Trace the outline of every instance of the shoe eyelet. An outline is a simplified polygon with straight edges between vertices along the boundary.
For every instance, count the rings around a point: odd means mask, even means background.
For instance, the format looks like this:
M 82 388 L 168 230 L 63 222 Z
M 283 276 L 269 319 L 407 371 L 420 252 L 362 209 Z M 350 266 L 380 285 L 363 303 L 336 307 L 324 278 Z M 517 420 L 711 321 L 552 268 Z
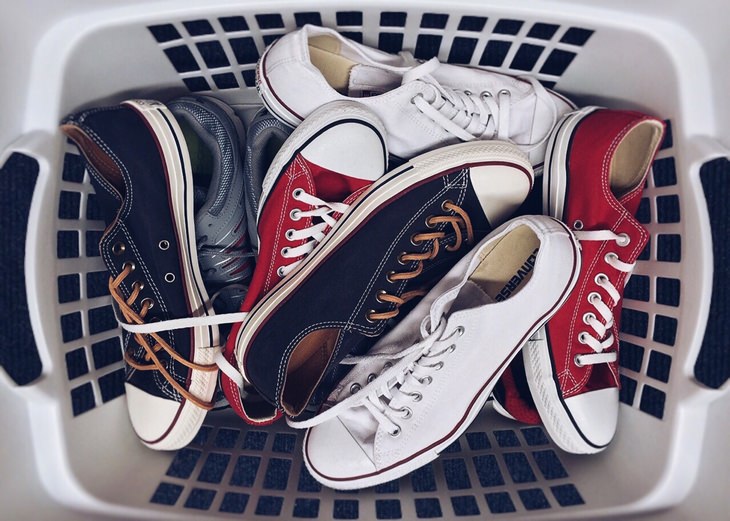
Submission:
M 294 229 L 289 229 L 285 231 L 285 236 L 287 240 L 292 241 L 293 239 L 293 235 L 295 231 Z
M 612 252 L 608 252 L 604 257 L 605 261 L 610 264 L 613 260 L 614 261 L 618 260 L 618 256 L 616 253 Z
M 587 296 L 587 300 L 590 304 L 594 304 L 595 301 L 601 299 L 600 294 L 596 292 L 592 292 Z
M 147 302 L 148 304 L 147 310 L 152 309 L 155 305 L 155 304 L 154 300 L 148 297 L 144 298 L 140 303 L 140 305 L 143 309 L 145 305 Z
M 574 231 L 575 230 L 582 230 L 584 227 L 584 225 L 582 221 L 580 220 L 575 220 L 573 224 Z
M 300 216 L 301 211 L 300 210 L 295 208 L 290 213 L 290 219 L 293 221 L 297 221 L 301 219 L 301 214 Z
M 382 296 L 387 294 L 387 292 L 383 290 L 378 290 L 378 292 L 376 294 L 376 301 L 380 303 L 385 303 L 387 302 L 381 299 Z
M 409 395 L 412 399 L 415 402 L 419 402 L 421 401 L 423 397 L 422 393 L 416 391 L 416 392 L 409 393 Z
M 383 367 L 383 370 L 386 370 L 391 368 L 392 366 L 393 368 L 393 363 L 391 362 L 386 362 Z
M 130 261 L 126 261 L 122 266 L 122 271 L 127 269 L 128 267 L 131 273 L 132 272 L 136 269 L 136 266 L 134 262 Z
M 170 283 L 174 282 L 176 278 L 174 274 L 170 272 L 169 272 L 164 275 L 164 280 L 169 283 Z
M 145 285 L 143 281 L 138 281 L 140 280 L 136 281 L 132 284 L 132 289 L 140 291 L 144 289 Z
M 158 244 L 158 248 L 163 251 L 165 251 L 169 249 L 170 245 L 169 241 L 165 240 L 161 240 Z
M 372 318 L 372 315 L 376 313 L 377 312 L 373 309 L 371 309 L 366 313 L 365 318 L 368 323 L 372 324 L 376 323 L 376 320 Z
M 592 320 L 596 320 L 596 317 L 594 313 L 588 312 L 583 315 L 583 320 L 584 324 L 589 325 Z
M 358 383 L 353 383 L 350 387 L 350 392 L 351 394 L 355 394 L 362 389 L 362 386 Z
M 578 367 L 583 367 L 583 365 L 580 360 L 580 355 L 575 355 L 573 360 L 575 365 Z
M 448 199 L 446 200 L 444 200 L 441 204 L 441 209 L 445 212 L 447 212 L 452 211 L 445 206 L 449 204 L 451 205 L 454 205 L 453 201 L 452 201 Z
M 444 366 L 445 365 L 443 361 L 439 361 L 434 367 L 434 370 L 437 371 L 441 370 Z
M 432 219 L 436 216 L 430 215 L 429 217 L 425 219 L 425 224 L 427 228 L 432 229 L 437 227 L 439 223 L 436 223 L 432 222 Z
M 119 255 L 123 254 L 125 252 L 126 248 L 125 244 L 121 242 L 117 242 L 112 246 L 111 250 L 113 254 L 118 256 Z
M 449 346 L 447 350 L 447 353 L 453 353 L 456 349 L 456 344 L 453 344 Z
M 412 234 L 410 238 L 410 243 L 414 246 L 419 246 L 421 245 L 423 241 L 421 241 L 418 237 L 417 238 L 418 234 Z
M 389 271 L 386 276 L 387 283 L 388 282 L 394 284 L 398 282 L 392 278 L 393 276 L 397 274 L 397 272 L 393 271 Z
M 277 275 L 282 278 L 285 276 L 284 269 L 283 265 L 282 267 L 277 268 Z
M 282 256 L 287 257 L 289 253 L 290 249 L 289 247 L 285 247 L 281 249 L 280 253 Z
M 582 332 L 578 334 L 577 338 L 579 343 L 583 344 L 587 344 L 586 339 L 587 334 L 584 332 Z
M 399 264 L 404 266 L 408 264 L 411 261 L 405 261 L 401 258 L 406 255 L 407 255 L 407 252 L 400 252 L 402 253 L 398 255 L 397 260 L 397 261 Z
M 455 329 L 455 333 L 460 337 L 465 333 L 465 329 L 463 326 L 459 326 Z
M 292 196 L 293 198 L 298 200 L 301 195 L 302 195 L 304 189 L 298 188 L 294 190 L 293 189 Z
M 594 278 L 594 282 L 599 285 L 602 285 L 608 282 L 608 278 L 606 274 L 602 273 L 598 273 Z
M 396 425 L 394 430 L 388 433 L 391 437 L 395 438 L 399 436 L 401 434 L 401 430 L 400 426 Z
M 488 98 L 493 97 L 492 93 L 488 91 L 483 91 L 482 93 L 481 91 L 480 97 L 484 97 Z
M 507 95 L 511 96 L 511 91 L 507 89 L 501 89 L 498 93 L 498 95 Z
M 367 378 L 367 383 L 372 383 L 370 382 L 374 381 L 377 376 L 375 373 L 370 373 Z
M 402 413 L 402 418 L 404 419 L 408 419 L 412 417 L 413 413 L 412 409 L 406 406 L 399 408 L 398 411 Z
M 631 242 L 631 240 L 630 236 L 626 233 L 621 233 L 618 235 L 622 238 L 621 242 L 616 241 L 617 243 L 620 247 L 624 247 L 628 246 Z
M 472 95 L 472 92 L 469 90 L 465 90 L 463 91 L 465 95 L 470 96 Z
M 427 376 L 419 380 L 419 383 L 426 386 L 430 385 L 432 383 L 433 379 L 431 376 Z

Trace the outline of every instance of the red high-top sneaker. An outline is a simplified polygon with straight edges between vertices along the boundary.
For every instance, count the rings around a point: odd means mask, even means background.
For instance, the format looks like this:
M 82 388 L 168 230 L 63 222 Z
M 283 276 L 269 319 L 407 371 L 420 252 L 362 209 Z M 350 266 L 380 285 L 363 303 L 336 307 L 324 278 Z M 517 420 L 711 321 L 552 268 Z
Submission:
M 385 132 L 381 122 L 370 110 L 355 102 L 337 101 L 325 105 L 311 114 L 289 137 L 275 157 L 263 181 L 258 216 L 259 254 L 249 290 L 240 310 L 247 313 L 271 290 L 284 279 L 318 244 L 336 221 L 368 186 L 385 173 L 387 165 L 387 152 L 385 144 Z M 271 423 L 282 415 L 274 406 L 262 401 L 245 381 L 244 389 L 229 375 L 221 375 L 221 383 L 226 397 L 234 410 L 248 423 L 261 425 Z M 241 324 L 236 324 L 229 335 L 225 353 L 226 359 L 236 368 L 234 345 Z
M 548 432 L 558 446 L 571 453 L 593 453 L 603 450 L 614 436 L 619 408 L 618 336 L 623 290 L 637 258 L 647 244 L 648 234 L 635 218 L 647 173 L 662 140 L 664 126 L 662 121 L 640 113 L 588 107 L 565 116 L 558 124 L 548 144 L 543 185 L 543 212 L 560 219 L 573 229 L 581 244 L 582 267 L 580 278 L 569 299 L 549 322 L 537 340 L 526 343 L 523 355 L 528 384 L 540 416 Z

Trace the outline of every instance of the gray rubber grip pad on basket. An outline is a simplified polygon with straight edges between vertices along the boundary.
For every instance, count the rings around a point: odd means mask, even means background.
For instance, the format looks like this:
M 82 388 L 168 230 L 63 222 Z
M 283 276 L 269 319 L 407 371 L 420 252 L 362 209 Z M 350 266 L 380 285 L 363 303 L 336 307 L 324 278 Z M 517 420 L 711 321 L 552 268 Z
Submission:
M 24 266 L 26 233 L 32 197 L 38 175 L 39 166 L 36 160 L 22 154 L 16 153 L 11 155 L 0 171 L 0 226 L 4 244 L 0 251 L 0 336 L 2 343 L 0 350 L 0 364 L 14 381 L 19 385 L 29 384 L 41 374 L 42 366 L 32 331 L 27 303 Z
M 727 318 L 730 314 L 730 267 L 730 204 L 730 161 L 726 158 L 720 158 L 704 164 L 699 172 L 707 204 L 712 234 L 713 260 L 714 264 L 712 293 L 708 320 L 704 339 L 694 369 L 696 379 L 711 388 L 720 388 L 730 377 L 730 350 L 727 345 L 730 334 L 730 323 Z

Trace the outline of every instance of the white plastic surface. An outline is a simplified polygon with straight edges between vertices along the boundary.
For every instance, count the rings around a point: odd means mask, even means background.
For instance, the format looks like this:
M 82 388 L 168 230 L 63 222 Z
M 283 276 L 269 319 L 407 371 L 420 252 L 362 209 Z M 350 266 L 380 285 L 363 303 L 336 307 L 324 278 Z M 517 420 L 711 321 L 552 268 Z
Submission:
M 730 73 L 727 66 L 729 4 L 708 0 L 694 2 L 560 1 L 361 2 L 344 5 L 340 2 L 144 1 L 38 0 L 7 5 L 0 20 L 0 161 L 16 150 L 38 159 L 40 167 L 27 234 L 25 267 L 30 316 L 44 369 L 38 381 L 20 389 L 0 373 L 0 401 L 7 418 L 2 427 L 0 503 L 7 518 L 63 519 L 232 517 L 219 511 L 226 504 L 240 507 L 246 494 L 243 517 L 266 519 L 316 513 L 320 519 L 348 517 L 356 507 L 359 519 L 384 518 L 383 502 L 397 503 L 404 520 L 436 513 L 447 519 L 465 512 L 484 517 L 494 507 L 486 496 L 507 493 L 516 511 L 499 515 L 506 518 L 567 519 L 648 515 L 654 519 L 717 519 L 727 512 L 728 383 L 719 392 L 703 388 L 693 378 L 694 363 L 702 341 L 711 293 L 712 263 L 709 223 L 698 172 L 705 160 L 726 155 L 730 140 Z M 118 328 L 91 333 L 90 311 L 110 304 L 108 295 L 87 298 L 86 274 L 104 270 L 100 257 L 86 256 L 86 240 L 103 229 L 103 222 L 85 219 L 90 185 L 61 178 L 66 154 L 77 154 L 56 129 L 60 118 L 72 111 L 134 97 L 168 99 L 188 91 L 182 80 L 204 77 L 216 95 L 241 111 L 258 102 L 254 87 L 216 89 L 214 76 L 232 72 L 241 86 L 255 64 L 238 64 L 230 39 L 250 38 L 260 55 L 268 38 L 296 28 L 296 13 L 320 13 L 322 24 L 362 35 L 365 43 L 376 46 L 383 34 L 403 35 L 403 49 L 416 50 L 419 35 L 441 36 L 437 55 L 446 62 L 454 45 L 474 46 L 470 64 L 477 66 L 489 40 L 511 42 L 501 70 L 534 74 L 579 103 L 644 110 L 671 121 L 673 144 L 660 152 L 658 160 L 674 161 L 676 184 L 657 185 L 652 175 L 645 193 L 650 208 L 651 260 L 638 262 L 634 277 L 648 276 L 649 302 L 626 299 L 625 307 L 646 314 L 646 334 L 622 334 L 622 339 L 645 349 L 639 365 L 621 372 L 637 384 L 633 401 L 622 405 L 617 437 L 605 453 L 589 457 L 568 456 L 548 444 L 529 442 L 538 434 L 485 409 L 456 452 L 445 454 L 433 465 L 433 484 L 425 488 L 404 477 L 396 487 L 342 494 L 300 483 L 301 435 L 292 440 L 284 423 L 253 433 L 229 411 L 208 416 L 208 438 L 189 449 L 199 458 L 184 472 L 170 468 L 175 454 L 151 452 L 136 441 L 127 418 L 124 396 L 104 402 L 102 379 L 123 367 L 120 361 L 96 368 L 92 344 L 119 336 Z M 177 73 L 164 51 L 185 45 L 202 70 Z M 80 273 L 80 300 L 58 304 L 58 276 Z M 657 303 L 657 277 L 680 280 L 679 306 Z M 198 43 L 219 41 L 230 65 L 209 70 Z M 56 259 L 58 231 L 78 232 L 79 257 Z M 680 235 L 682 253 L 678 261 L 659 261 L 659 235 Z M 59 198 L 62 191 L 80 193 L 80 219 L 59 219 Z M 529 71 L 509 69 L 524 44 L 545 48 Z M 60 316 L 81 312 L 82 337 L 63 343 Z M 91 409 L 74 417 L 70 391 L 89 384 L 94 402 Z M 576 54 L 562 75 L 541 73 L 552 51 Z M 678 195 L 679 220 L 658 223 L 658 198 Z M 65 356 L 82 348 L 90 371 L 69 380 Z M 672 358 L 666 382 L 648 375 L 651 354 Z M 661 419 L 642 410 L 642 397 L 664 392 L 665 402 Z M 172 23 L 180 38 L 158 44 L 147 27 Z M 583 503 L 562 507 L 553 488 L 573 485 Z M 172 505 L 150 502 L 162 482 L 180 491 Z M 572 26 L 594 31 L 583 46 L 560 41 Z M 676 339 L 653 338 L 655 322 L 677 320 Z M 220 17 L 243 16 L 249 29 L 225 33 Z M 362 11 L 362 24 L 338 26 L 337 11 Z M 420 27 L 423 13 L 449 14 L 444 27 Z M 405 27 L 381 25 L 381 12 L 406 13 Z M 192 36 L 184 22 L 208 20 L 214 33 Z M 499 20 L 523 21 L 516 34 L 492 34 Z M 250 483 L 237 467 L 237 461 L 259 461 L 258 471 Z M 540 460 L 555 457 L 563 464 L 564 474 L 544 473 Z M 482 30 L 459 29 L 464 16 L 488 18 Z M 524 496 L 543 494 L 549 507 L 528 510 Z M 558 26 L 548 39 L 529 35 L 537 23 Z M 493 459 L 504 483 L 490 483 L 482 472 Z M 259 28 L 269 19 L 255 15 L 280 15 L 285 28 Z M 226 463 L 218 474 L 205 464 L 213 453 Z M 272 476 L 289 467 L 283 487 Z M 196 489 L 214 498 L 196 503 Z M 222 433 L 237 441 L 229 448 Z M 264 446 L 244 442 L 265 438 Z

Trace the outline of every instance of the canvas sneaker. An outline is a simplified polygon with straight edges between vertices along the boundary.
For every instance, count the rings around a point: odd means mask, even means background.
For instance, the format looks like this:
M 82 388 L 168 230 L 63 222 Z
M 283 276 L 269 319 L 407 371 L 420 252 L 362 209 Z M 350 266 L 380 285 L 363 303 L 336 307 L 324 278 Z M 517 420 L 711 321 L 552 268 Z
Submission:
M 548 145 L 543 190 L 544 212 L 563 221 L 573 229 L 581 244 L 582 267 L 578 284 L 566 303 L 548 323 L 536 342 L 529 342 L 523 352 L 527 381 L 537 409 L 549 434 L 558 446 L 571 453 L 593 453 L 604 449 L 615 435 L 619 407 L 618 336 L 623 290 L 637 258 L 647 243 L 648 233 L 634 217 L 640 202 L 646 176 L 662 140 L 664 122 L 641 113 L 588 107 L 570 114 L 561 120 Z
M 246 291 L 240 286 L 248 283 L 253 270 L 254 261 L 248 234 L 244 183 L 242 150 L 245 133 L 242 123 L 230 107 L 217 99 L 205 96 L 181 97 L 167 104 L 182 129 L 190 156 L 194 183 L 194 201 L 197 254 L 202 276 L 209 294 L 220 293 L 214 304 L 220 312 L 230 312 L 238 310 Z
M 289 137 L 274 158 L 262 182 L 258 215 L 259 257 L 248 293 L 241 308 L 241 312 L 249 312 L 266 295 L 286 282 L 288 276 L 317 245 L 354 200 L 368 187 L 385 173 L 387 166 L 387 151 L 385 143 L 385 131 L 379 119 L 368 109 L 354 102 L 340 101 L 325 105 L 312 113 Z M 281 415 L 269 406 L 268 413 L 250 410 L 249 400 L 239 395 L 239 386 L 223 375 L 222 384 L 230 403 L 242 418 L 250 423 L 259 424 L 273 421 Z M 240 334 L 238 326 L 234 326 L 225 352 L 231 363 L 236 363 L 234 338 Z M 266 347 L 261 356 L 268 360 L 271 355 Z M 277 346 L 271 345 L 270 351 L 275 351 Z
M 255 115 L 248 128 L 245 150 L 244 176 L 246 185 L 245 194 L 247 219 L 249 238 L 254 250 L 258 251 L 257 218 L 263 180 L 274 158 L 293 130 L 268 112 L 265 108 L 261 108 Z
M 281 274 L 289 276 L 252 309 L 233 341 L 240 370 L 262 395 L 292 417 L 300 415 L 319 387 L 324 375 L 347 355 L 367 351 L 384 331 L 388 322 L 399 315 L 401 306 L 426 292 L 448 269 L 497 224 L 503 222 L 524 200 L 533 183 L 532 169 L 525 155 L 509 143 L 480 141 L 446 147 L 417 157 L 378 180 L 353 202 L 315 249 L 295 267 Z
M 507 140 L 519 145 L 528 155 L 537 173 L 543 162 L 547 137 L 560 116 L 576 108 L 571 102 L 544 87 L 533 77 L 514 77 L 486 70 L 440 63 L 437 58 L 421 63 L 407 53 L 392 55 L 363 45 L 346 38 L 331 29 L 306 24 L 300 29 L 283 36 L 265 51 L 257 65 L 257 89 L 270 112 L 290 125 L 296 126 L 312 111 L 323 104 L 333 100 L 356 99 L 371 108 L 382 120 L 388 133 L 388 146 L 392 154 L 407 159 L 425 151 L 461 141 L 480 139 Z
M 517 217 L 494 231 L 454 266 L 408 316 L 367 354 L 345 360 L 356 365 L 330 396 L 329 407 L 317 417 L 297 426 L 310 427 L 303 444 L 304 460 L 312 476 L 325 485 L 339 490 L 373 486 L 395 479 L 433 460 L 466 430 L 481 410 L 501 373 L 532 333 L 556 312 L 576 282 L 580 265 L 577 242 L 565 225 L 546 216 Z
M 100 205 L 104 209 L 107 226 L 100 243 L 100 252 L 110 274 L 109 287 L 123 331 L 124 359 L 127 365 L 125 387 L 127 404 L 132 426 L 138 437 L 150 448 L 171 450 L 186 446 L 197 433 L 212 403 L 218 371 L 213 359 L 220 348 L 219 328 L 214 324 L 163 331 L 156 331 L 154 325 L 171 320 L 213 316 L 198 261 L 193 203 L 194 183 L 190 157 L 183 131 L 168 108 L 156 101 L 130 100 L 119 106 L 91 110 L 70 116 L 62 124 L 62 129 L 78 146 L 85 158 Z M 150 326 L 152 331 L 126 330 Z

